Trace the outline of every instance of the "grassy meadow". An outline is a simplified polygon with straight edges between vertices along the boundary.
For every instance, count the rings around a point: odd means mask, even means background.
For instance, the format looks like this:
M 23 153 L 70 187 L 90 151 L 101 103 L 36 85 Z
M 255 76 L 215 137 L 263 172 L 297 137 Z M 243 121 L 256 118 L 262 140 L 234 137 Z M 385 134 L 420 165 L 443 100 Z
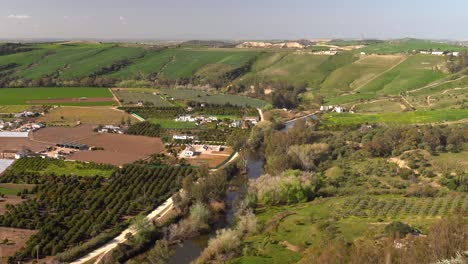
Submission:
M 456 109 L 452 110 L 445 110 L 423 111 L 404 112 L 402 113 L 389 112 L 374 114 L 330 113 L 323 114 L 322 120 L 323 124 L 330 125 L 355 125 L 367 123 L 371 124 L 374 123 L 397 124 L 423 124 L 455 121 L 468 118 L 468 109 Z
M 63 99 L 80 98 L 84 97 L 89 98 L 112 98 L 110 91 L 106 88 L 95 88 L 77 87 L 73 88 L 69 87 L 56 87 L 50 88 L 0 88 L 0 105 L 24 105 L 33 104 L 32 100 L 46 100 Z M 85 100 L 80 102 L 67 102 L 59 103 L 55 102 L 47 103 L 37 103 L 40 105 L 45 105 L 49 104 L 54 105 L 111 105 L 117 102 L 86 102 Z
M 444 57 L 428 55 L 415 55 L 409 57 L 403 62 L 394 68 L 379 76 L 364 86 L 359 88 L 358 91 L 363 92 L 374 92 L 379 94 L 392 95 L 398 95 L 399 93 L 408 91 L 422 87 L 430 83 L 446 76 L 447 75 L 438 69 L 444 63 L 445 59 Z

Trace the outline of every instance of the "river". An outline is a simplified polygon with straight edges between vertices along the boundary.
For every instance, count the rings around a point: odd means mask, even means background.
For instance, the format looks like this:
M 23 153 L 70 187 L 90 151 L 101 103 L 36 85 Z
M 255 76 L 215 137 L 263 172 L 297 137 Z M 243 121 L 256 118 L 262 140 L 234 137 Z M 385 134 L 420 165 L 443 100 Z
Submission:
M 214 236 L 216 234 L 214 232 L 210 234 L 186 240 L 181 243 L 173 248 L 175 251 L 171 258 L 169 262 L 171 264 L 181 264 L 190 263 L 198 258 L 203 250 L 207 245 L 209 238 Z M 246 166 L 247 166 L 247 175 L 249 179 L 255 179 L 263 174 L 263 166 L 264 162 L 263 158 L 254 154 L 250 154 L 252 155 L 248 155 Z M 235 211 L 233 206 L 234 202 L 240 193 L 237 191 L 227 191 L 226 196 L 226 201 L 228 208 L 226 215 L 226 226 L 231 226 L 234 220 L 234 215 Z
M 215 236 L 214 232 L 210 234 L 186 240 L 173 248 L 175 251 L 169 262 L 171 264 L 186 264 L 190 263 L 198 258 L 203 250 L 207 245 L 209 238 Z M 264 158 L 257 154 L 249 154 L 247 157 L 247 161 L 246 165 L 247 169 L 247 175 L 248 179 L 255 179 L 261 176 L 263 173 Z M 226 215 L 226 226 L 231 226 L 234 219 L 235 207 L 233 204 L 240 193 L 237 191 L 227 191 L 226 196 L 226 201 L 228 208 Z M 309 118 L 316 119 L 316 113 L 309 115 L 286 122 L 284 128 L 280 131 L 286 132 L 294 125 L 296 121 Z

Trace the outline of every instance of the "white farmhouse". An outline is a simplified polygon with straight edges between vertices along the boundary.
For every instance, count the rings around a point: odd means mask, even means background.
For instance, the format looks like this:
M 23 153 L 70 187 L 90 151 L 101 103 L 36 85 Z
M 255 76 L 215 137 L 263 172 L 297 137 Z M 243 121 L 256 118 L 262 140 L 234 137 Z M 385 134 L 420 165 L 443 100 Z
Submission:
M 184 151 L 184 156 L 187 157 L 193 157 L 195 154 L 195 149 L 193 148 L 189 148 L 185 150 Z
M 336 106 L 334 110 L 336 111 L 334 112 L 340 113 L 345 112 L 345 108 L 340 106 Z

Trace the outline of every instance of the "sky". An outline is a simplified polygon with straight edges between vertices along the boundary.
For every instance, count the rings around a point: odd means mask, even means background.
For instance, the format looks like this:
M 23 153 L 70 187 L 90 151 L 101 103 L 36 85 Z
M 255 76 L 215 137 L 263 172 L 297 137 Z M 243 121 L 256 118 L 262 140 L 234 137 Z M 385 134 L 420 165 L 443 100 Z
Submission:
M 148 39 L 171 40 L 204 39 L 287 39 L 310 38 L 379 38 L 383 39 L 409 37 L 435 39 L 468 40 L 468 0 L 268 0 L 238 0 L 234 1 L 220 0 L 30 0 L 0 0 L 0 39 L 43 38 L 85 39 Z

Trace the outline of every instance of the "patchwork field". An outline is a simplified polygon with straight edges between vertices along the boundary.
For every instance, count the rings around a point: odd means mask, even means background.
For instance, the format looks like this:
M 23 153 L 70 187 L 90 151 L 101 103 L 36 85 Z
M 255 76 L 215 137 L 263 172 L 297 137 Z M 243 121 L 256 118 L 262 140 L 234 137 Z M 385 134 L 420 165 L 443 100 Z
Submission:
M 117 110 L 112 108 L 100 107 L 79 107 L 65 106 L 53 109 L 48 113 L 44 116 L 39 118 L 39 121 L 44 122 L 52 126 L 73 126 L 80 122 L 81 124 L 106 125 L 106 124 L 113 125 L 118 125 L 130 119 L 132 123 L 139 122 L 136 118 L 122 111 Z
M 41 105 L 112 105 L 116 103 L 108 89 L 104 88 L 91 88 L 79 87 L 75 88 L 61 87 L 56 87 L 52 88 L 0 88 L 0 105 L 32 105 L 36 104 Z

